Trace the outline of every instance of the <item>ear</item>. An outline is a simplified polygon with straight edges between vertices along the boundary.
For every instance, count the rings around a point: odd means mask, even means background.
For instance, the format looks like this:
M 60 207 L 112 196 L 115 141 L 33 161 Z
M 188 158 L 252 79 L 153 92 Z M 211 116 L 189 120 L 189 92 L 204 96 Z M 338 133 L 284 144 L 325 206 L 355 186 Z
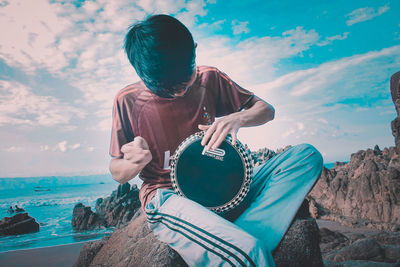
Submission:
M 198 44 L 196 42 L 195 41 L 194 46 L 196 49 Z

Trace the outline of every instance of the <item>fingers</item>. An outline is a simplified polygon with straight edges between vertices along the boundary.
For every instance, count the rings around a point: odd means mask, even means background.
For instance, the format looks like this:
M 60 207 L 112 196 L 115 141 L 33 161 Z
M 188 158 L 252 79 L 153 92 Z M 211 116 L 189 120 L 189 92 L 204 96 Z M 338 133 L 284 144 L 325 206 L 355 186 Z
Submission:
M 219 147 L 225 139 L 228 134 L 229 131 L 228 130 L 224 130 L 219 133 L 216 131 L 210 141 L 208 145 L 207 146 L 212 149 L 215 149 Z
M 207 130 L 202 140 L 201 145 L 204 146 L 206 145 L 209 139 L 213 134 L 217 126 L 217 124 L 215 121 Z
M 210 128 L 211 125 L 203 125 L 199 124 L 198 127 L 200 130 L 208 130 L 206 129 Z
M 233 131 L 232 133 L 231 131 L 232 141 L 232 145 L 235 146 L 236 144 L 237 137 L 237 133 Z
M 142 137 L 140 136 L 136 136 L 134 139 L 134 141 L 130 143 L 133 143 L 144 149 L 149 149 L 149 147 L 146 140 Z

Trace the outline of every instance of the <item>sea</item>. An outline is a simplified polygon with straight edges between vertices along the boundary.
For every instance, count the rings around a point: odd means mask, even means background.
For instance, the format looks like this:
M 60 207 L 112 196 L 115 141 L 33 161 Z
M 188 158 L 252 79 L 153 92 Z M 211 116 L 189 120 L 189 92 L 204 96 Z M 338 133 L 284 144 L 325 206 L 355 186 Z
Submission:
M 90 206 L 94 212 L 95 203 L 98 198 L 104 198 L 110 196 L 113 190 L 116 190 L 119 184 L 108 174 L 98 174 L 100 175 L 78 176 L 60 176 L 40 177 L 18 178 L 0 178 L 0 219 L 14 215 L 15 213 L 11 215 L 7 213 L 8 207 L 17 205 L 23 209 L 40 224 L 40 229 L 38 232 L 20 235 L 6 236 L 0 236 L 0 252 L 10 251 L 59 245 L 69 244 L 100 239 L 107 235 L 111 235 L 115 228 L 105 228 L 96 230 L 84 231 L 74 231 L 71 224 L 73 209 L 77 203 L 82 203 L 87 206 Z M 129 182 L 141 186 L 141 182 L 137 177 Z M 334 163 L 327 163 L 323 165 L 329 169 L 333 167 Z
M 16 178 L 0 178 L 0 219 L 14 215 L 7 213 L 8 207 L 17 205 L 23 209 L 40 224 L 40 229 L 38 232 L 20 235 L 8 236 L 0 236 L 0 252 L 59 245 L 99 239 L 112 233 L 114 229 L 112 228 L 87 231 L 74 231 L 71 224 L 73 209 L 78 202 L 88 206 L 91 206 L 94 211 L 95 201 L 99 198 L 104 198 L 110 195 L 113 190 L 117 189 L 119 184 L 109 174 L 102 174 L 100 175 L 78 176 L 63 176 Z

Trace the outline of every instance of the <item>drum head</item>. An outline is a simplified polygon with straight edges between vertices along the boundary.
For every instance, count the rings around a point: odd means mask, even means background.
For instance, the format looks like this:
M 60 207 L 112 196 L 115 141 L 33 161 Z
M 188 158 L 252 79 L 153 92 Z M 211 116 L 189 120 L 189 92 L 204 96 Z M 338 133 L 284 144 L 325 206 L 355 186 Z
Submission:
M 236 147 L 232 145 L 230 136 L 221 144 L 217 150 L 212 150 L 208 153 L 203 153 L 204 147 L 200 144 L 205 132 L 200 132 L 186 139 L 178 148 L 173 157 L 171 168 L 171 177 L 175 191 L 181 195 L 199 203 L 204 206 L 216 211 L 224 211 L 232 208 L 240 202 L 248 192 L 252 171 L 248 153 L 239 141 Z

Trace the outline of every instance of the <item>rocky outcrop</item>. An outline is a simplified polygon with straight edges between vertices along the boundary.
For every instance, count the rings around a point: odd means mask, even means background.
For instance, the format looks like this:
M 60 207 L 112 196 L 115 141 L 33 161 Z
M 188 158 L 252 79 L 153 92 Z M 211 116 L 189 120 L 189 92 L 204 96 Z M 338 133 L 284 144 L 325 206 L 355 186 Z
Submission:
M 187 266 L 181 257 L 165 243 L 158 241 L 148 227 L 144 216 L 140 210 L 127 227 L 116 230 L 111 236 L 95 242 L 88 242 L 83 248 L 77 261 L 74 266 L 76 267 L 95 266 L 156 266 Z M 318 227 L 314 219 L 297 216 L 278 247 L 273 254 L 277 266 L 323 266 L 319 245 L 319 234 Z
M 148 227 L 144 216 L 141 209 L 128 226 L 115 230 L 111 236 L 97 241 L 86 243 L 81 252 L 76 263 L 75 262 L 74 267 L 97 266 L 123 267 L 128 266 L 187 266 L 180 256 L 166 244 L 157 240 Z
M 128 223 L 134 215 L 137 210 L 140 209 L 140 203 L 138 195 L 139 191 L 136 185 L 131 186 L 128 182 L 124 184 L 119 185 L 117 189 L 112 192 L 110 196 L 104 199 L 100 198 L 96 200 L 96 212 L 93 212 L 90 207 L 87 207 L 81 203 L 76 204 L 74 208 L 72 221 L 72 225 L 75 230 L 84 230 L 105 227 L 116 227 L 118 228 Z
M 39 225 L 34 218 L 28 215 L 28 213 L 17 213 L 17 214 L 11 217 L 4 217 L 0 222 L 0 236 L 15 235 L 30 233 L 39 231 L 40 226 Z
M 346 236 L 341 233 L 322 228 L 320 232 L 321 236 L 321 250 L 324 260 L 325 266 L 350 266 L 350 262 L 360 266 L 396 266 L 400 265 L 400 233 L 384 232 L 368 236 L 361 234 Z
M 88 230 L 97 229 L 101 228 L 105 226 L 105 222 L 103 218 L 101 217 L 96 213 L 91 210 L 91 207 L 86 206 L 81 203 L 77 203 L 79 204 L 76 204 L 73 210 L 72 225 L 73 229 L 76 230 Z
M 397 114 L 397 116 L 391 123 L 392 131 L 393 135 L 395 138 L 395 143 L 397 148 L 400 148 L 400 116 L 399 118 L 400 112 L 400 72 L 398 72 L 391 76 L 390 85 L 392 100 L 395 106 Z
M 338 221 L 345 225 L 354 226 L 360 225 L 367 226 L 394 231 L 400 231 L 400 157 L 395 147 L 385 148 L 382 152 L 377 145 L 374 149 L 361 150 L 351 155 L 350 163 L 338 163 L 331 169 L 324 168 L 320 179 L 309 195 L 313 207 L 319 210 L 313 213 L 320 218 L 325 219 Z

